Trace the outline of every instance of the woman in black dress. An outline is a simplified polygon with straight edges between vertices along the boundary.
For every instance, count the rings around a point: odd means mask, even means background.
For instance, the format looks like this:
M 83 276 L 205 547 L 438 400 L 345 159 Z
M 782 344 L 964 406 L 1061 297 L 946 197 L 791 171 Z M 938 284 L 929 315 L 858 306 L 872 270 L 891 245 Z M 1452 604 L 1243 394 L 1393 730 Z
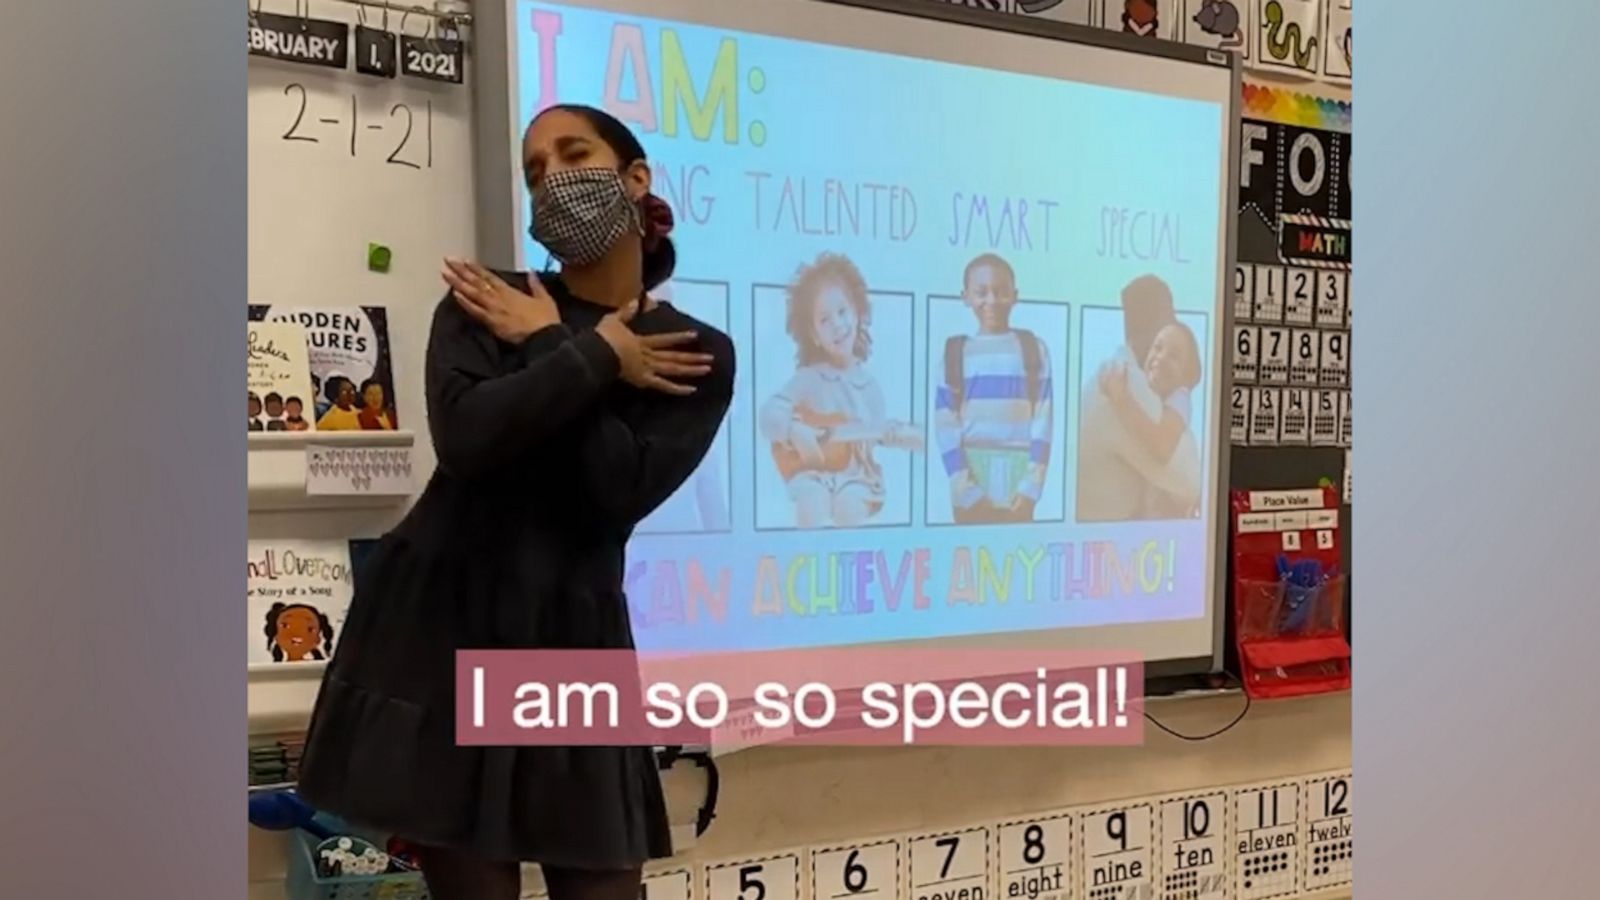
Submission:
M 456 747 L 454 740 L 454 653 L 459 649 L 633 647 L 622 583 L 625 544 L 635 525 L 686 481 L 708 450 L 731 401 L 735 353 L 727 336 L 647 296 L 671 275 L 675 260 L 666 205 L 649 193 L 651 171 L 638 140 L 613 117 L 592 108 L 563 106 L 540 113 L 523 139 L 524 168 L 534 202 L 534 237 L 563 263 L 559 275 L 498 273 L 450 260 L 443 275 L 452 290 L 434 315 L 426 361 L 427 411 L 439 465 L 407 519 L 383 539 L 364 569 L 314 711 L 302 764 L 300 791 L 309 803 L 358 823 L 397 834 L 422 847 L 421 864 L 434 900 L 517 900 L 521 861 L 540 862 L 553 900 L 634 900 L 644 860 L 671 854 L 665 806 L 653 752 L 649 747 Z

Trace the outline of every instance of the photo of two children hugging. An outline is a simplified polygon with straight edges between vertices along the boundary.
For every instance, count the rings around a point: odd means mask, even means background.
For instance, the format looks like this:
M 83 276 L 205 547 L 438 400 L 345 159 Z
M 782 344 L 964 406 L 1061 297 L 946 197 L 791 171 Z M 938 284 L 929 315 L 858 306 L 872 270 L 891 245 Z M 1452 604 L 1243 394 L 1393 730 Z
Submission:
M 918 393 L 913 363 L 913 294 L 871 290 L 853 260 L 827 252 L 802 267 L 788 286 L 759 286 L 755 289 L 757 425 L 756 527 L 769 530 L 912 525 L 913 457 L 926 454 L 926 523 L 971 525 L 1063 521 L 1065 500 L 1061 476 L 1065 428 L 1056 385 L 1067 382 L 1067 354 L 1050 348 L 1067 346 L 1071 312 L 1066 304 L 1021 300 L 1013 267 L 997 254 L 982 254 L 965 265 L 960 297 L 928 297 L 927 387 L 925 415 L 914 415 Z M 1083 392 L 1103 396 L 1111 417 L 1097 417 L 1095 427 L 1120 433 L 1108 446 L 1154 459 L 1180 454 L 1173 445 L 1198 446 L 1190 429 L 1187 398 L 1200 382 L 1199 343 L 1174 315 L 1171 328 L 1138 348 L 1113 355 L 1104 368 L 1084 372 Z M 1189 516 L 1194 499 L 1163 480 L 1133 489 L 1138 500 L 1121 519 Z M 1157 389 L 1167 405 L 1149 411 L 1137 401 Z M 779 361 L 779 315 L 793 361 Z M 1085 310 L 1085 327 L 1105 328 Z

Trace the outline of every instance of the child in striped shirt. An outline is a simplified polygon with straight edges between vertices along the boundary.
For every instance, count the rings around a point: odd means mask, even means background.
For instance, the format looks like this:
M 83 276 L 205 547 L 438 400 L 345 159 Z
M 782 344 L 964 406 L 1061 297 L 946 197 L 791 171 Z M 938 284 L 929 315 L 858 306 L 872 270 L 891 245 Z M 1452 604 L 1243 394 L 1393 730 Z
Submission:
M 1032 521 L 1043 488 L 1052 446 L 1053 389 L 1049 351 L 1034 333 L 1011 327 L 1010 317 L 1018 298 L 1013 268 L 998 255 L 985 254 L 968 263 L 964 276 L 963 300 L 977 317 L 977 334 L 952 336 L 945 344 L 943 382 L 935 391 L 935 433 L 944 469 L 949 479 L 954 521 L 964 524 Z

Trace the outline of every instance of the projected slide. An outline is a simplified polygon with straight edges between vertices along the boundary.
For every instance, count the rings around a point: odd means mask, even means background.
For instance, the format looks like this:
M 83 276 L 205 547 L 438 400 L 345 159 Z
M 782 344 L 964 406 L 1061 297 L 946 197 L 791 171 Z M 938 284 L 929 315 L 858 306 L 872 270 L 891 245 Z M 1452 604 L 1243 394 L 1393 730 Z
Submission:
M 513 11 L 512 100 L 518 128 L 554 102 L 605 107 L 639 133 L 652 159 L 655 189 L 676 210 L 679 269 L 661 297 L 734 337 L 740 359 L 733 410 L 701 470 L 641 525 L 630 545 L 625 584 L 637 641 L 645 651 L 783 648 L 1120 626 L 1188 628 L 1182 647 L 1204 642 L 1216 505 L 1217 338 L 1222 244 L 1224 109 L 1219 103 L 881 52 L 575 5 L 521 2 Z M 617 2 L 661 15 L 696 6 Z M 539 267 L 548 254 L 525 238 L 525 261 Z

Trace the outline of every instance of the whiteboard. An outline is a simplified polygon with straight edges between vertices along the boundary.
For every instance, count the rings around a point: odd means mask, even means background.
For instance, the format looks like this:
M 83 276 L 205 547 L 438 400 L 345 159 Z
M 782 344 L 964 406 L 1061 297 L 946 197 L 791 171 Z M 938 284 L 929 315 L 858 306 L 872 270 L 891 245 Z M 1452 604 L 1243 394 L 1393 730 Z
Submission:
M 1137 652 L 1170 671 L 1220 669 L 1228 435 L 1221 427 L 1237 171 L 1239 61 L 1225 52 L 919 0 L 495 0 L 477 4 L 479 194 L 479 243 L 495 256 L 538 267 L 549 255 L 527 235 L 529 201 L 519 170 L 522 131 L 537 112 L 557 102 L 604 106 L 635 131 L 650 158 L 654 189 L 676 212 L 674 303 L 684 283 L 715 286 L 722 318 L 699 317 L 726 330 L 739 354 L 726 453 L 704 463 L 693 479 L 730 485 L 725 514 L 708 502 L 677 531 L 635 534 L 629 558 L 647 563 L 628 591 L 662 605 L 632 619 L 639 648 L 648 652 L 737 651 L 868 645 L 1067 647 Z M 783 304 L 797 275 L 827 265 L 865 287 L 855 305 L 869 311 L 871 358 L 857 360 L 884 398 L 884 417 L 926 437 L 923 449 L 880 453 L 871 489 L 883 499 L 862 516 L 801 516 L 757 412 L 795 372 L 796 349 Z M 950 339 L 980 328 L 959 299 L 967 266 L 995 253 L 1024 306 L 1003 324 L 1040 337 L 1053 390 L 1049 422 L 1035 418 L 1043 485 L 1016 486 L 1016 446 L 1003 464 L 978 449 L 992 503 L 1018 517 L 956 527 L 954 477 L 974 478 L 965 446 L 934 428 Z M 1109 423 L 1083 415 L 1103 362 L 1148 356 L 1150 314 L 1166 297 L 1177 334 L 1189 333 L 1201 359 L 1182 399 L 1186 452 L 1166 472 Z M 918 616 L 898 616 L 895 570 L 925 572 Z M 854 553 L 870 553 L 876 575 L 844 571 Z M 709 572 L 716 591 L 698 591 L 695 572 Z M 861 594 L 863 602 L 839 600 L 837 583 Z M 991 589 L 982 587 L 982 557 L 992 560 Z
M 445 255 L 469 256 L 475 251 L 471 83 L 443 84 L 402 76 L 390 79 L 251 57 L 248 64 L 248 303 L 318 306 L 387 306 L 400 427 L 417 433 L 414 472 L 429 473 L 435 463 L 426 429 L 422 364 L 432 312 L 445 290 L 439 274 Z M 360 22 L 358 7 L 347 3 L 312 0 L 308 16 L 345 22 L 353 28 Z M 390 247 L 393 261 L 387 274 L 367 270 L 368 242 Z M 405 31 L 420 36 L 426 27 L 421 16 L 410 16 Z M 381 25 L 380 15 L 369 10 L 367 25 Z M 399 30 L 399 16 L 390 16 L 388 29 Z
M 425 413 L 423 359 L 433 310 L 445 292 L 439 273 L 445 255 L 468 256 L 475 248 L 471 84 L 442 84 L 404 77 L 389 79 L 253 57 L 248 60 L 248 298 L 216 298 L 216 302 L 312 306 L 386 306 L 399 427 L 415 433 L 414 464 L 418 491 L 435 464 Z M 251 539 L 336 539 L 379 536 L 406 510 L 403 505 L 376 509 L 252 512 L 248 524 Z M 312 704 L 321 672 L 309 672 L 298 678 L 251 679 L 249 705 L 252 728 L 299 727 Z M 358 25 L 360 9 L 348 3 L 311 0 L 307 16 Z M 383 244 L 393 252 L 388 273 L 368 271 L 368 242 Z M 421 16 L 410 16 L 404 31 L 420 37 L 426 27 Z M 265 12 L 292 13 L 294 4 L 268 2 Z M 367 11 L 367 25 L 382 25 L 380 13 Z M 387 28 L 398 32 L 400 16 L 391 15 Z

